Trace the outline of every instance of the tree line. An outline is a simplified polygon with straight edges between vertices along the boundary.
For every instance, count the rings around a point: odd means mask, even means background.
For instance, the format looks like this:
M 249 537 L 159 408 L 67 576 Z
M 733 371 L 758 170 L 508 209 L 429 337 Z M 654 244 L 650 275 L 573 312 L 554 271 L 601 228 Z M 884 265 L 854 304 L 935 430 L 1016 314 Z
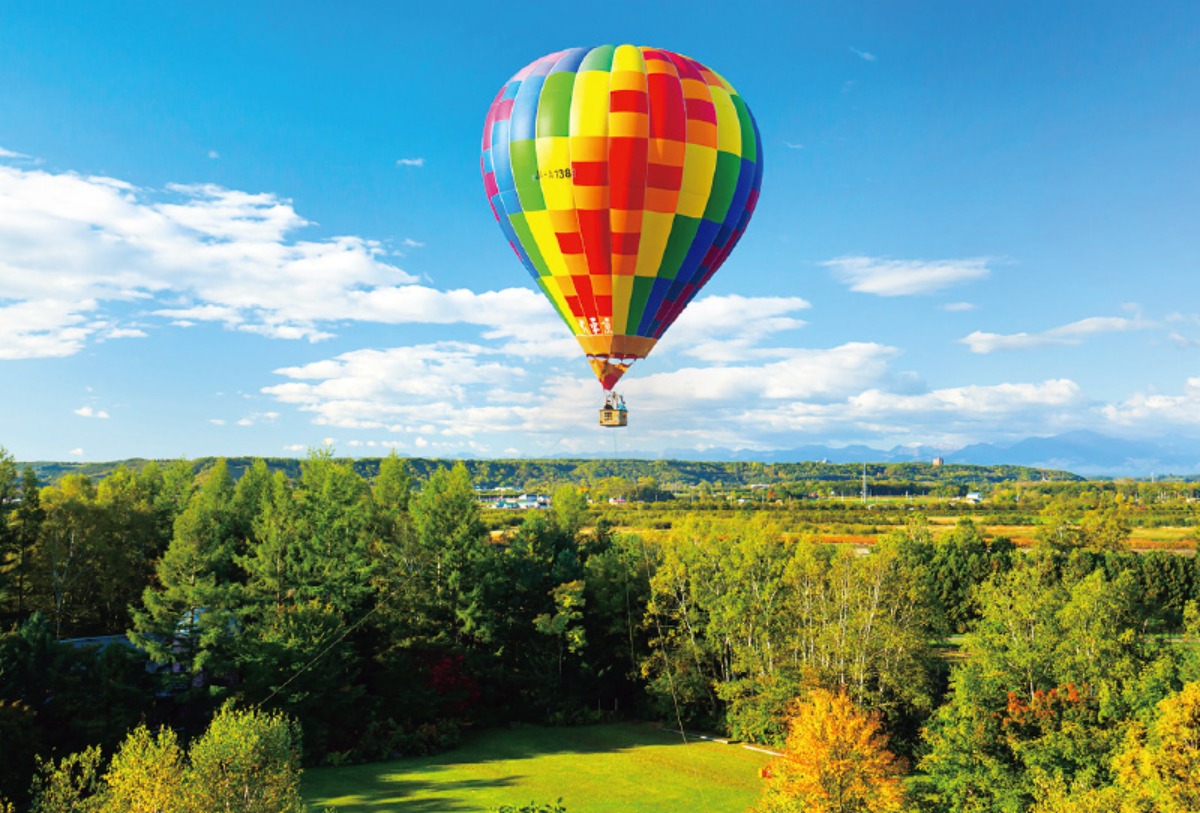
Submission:
M 468 459 L 462 461 L 475 484 L 486 489 L 551 490 L 562 483 L 594 487 L 605 480 L 619 480 L 635 484 L 648 477 L 670 489 L 733 488 L 759 483 L 824 483 L 846 488 L 853 495 L 864 471 L 872 483 L 895 494 L 922 493 L 941 487 L 984 487 L 990 484 L 1015 482 L 1080 483 L 1082 478 L 1068 472 L 1011 465 L 955 465 L 934 466 L 930 463 L 842 464 L 818 462 L 782 463 L 623 459 Z M 43 482 L 57 481 L 69 474 L 79 474 L 100 480 L 122 467 L 135 472 L 148 465 L 168 465 L 172 462 L 132 459 L 113 462 L 33 462 L 28 464 Z M 409 471 L 421 483 L 435 471 L 452 466 L 455 461 L 421 458 L 406 458 Z M 264 458 L 269 468 L 295 479 L 300 473 L 301 461 L 295 458 Z M 357 473 L 367 479 L 375 479 L 382 461 L 378 458 L 362 458 L 349 461 Z M 248 457 L 223 458 L 236 480 L 260 459 Z M 216 459 L 201 458 L 191 462 L 196 470 L 210 467 Z

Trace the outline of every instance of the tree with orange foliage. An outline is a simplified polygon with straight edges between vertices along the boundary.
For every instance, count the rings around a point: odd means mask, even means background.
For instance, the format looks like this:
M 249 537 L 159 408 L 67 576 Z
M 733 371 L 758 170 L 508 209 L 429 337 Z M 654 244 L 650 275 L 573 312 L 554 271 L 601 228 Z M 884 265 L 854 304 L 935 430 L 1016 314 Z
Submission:
M 903 808 L 903 789 L 899 779 L 903 767 L 889 750 L 877 716 L 860 710 L 843 691 L 836 693 L 814 688 L 802 702 L 794 703 L 788 719 L 788 733 L 783 756 L 770 764 L 764 772 L 767 782 L 763 797 L 754 809 L 755 813 L 893 813 Z

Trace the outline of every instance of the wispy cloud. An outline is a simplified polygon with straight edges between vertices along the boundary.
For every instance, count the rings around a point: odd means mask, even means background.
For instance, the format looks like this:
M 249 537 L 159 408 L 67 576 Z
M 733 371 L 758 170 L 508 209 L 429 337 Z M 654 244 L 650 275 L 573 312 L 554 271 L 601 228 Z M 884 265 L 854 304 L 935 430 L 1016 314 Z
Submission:
M 821 263 L 833 270 L 836 276 L 850 286 L 851 290 L 883 296 L 898 296 L 930 293 L 967 282 L 986 278 L 990 273 L 988 258 L 975 258 L 936 260 L 899 260 L 861 256 L 844 256 Z
M 273 411 L 267 412 L 256 412 L 240 419 L 236 422 L 236 426 L 249 427 L 264 424 L 269 424 L 274 423 L 280 418 L 280 413 Z
M 211 159 L 220 159 L 220 154 L 215 150 L 208 150 L 207 157 Z
M 417 248 L 424 247 L 425 243 L 417 241 L 411 238 L 405 238 L 401 243 L 406 247 L 413 248 Z
M 22 159 L 30 157 L 27 155 L 0 147 L 0 158 L 20 158 Z
M 90 406 L 83 406 L 73 411 L 76 415 L 87 418 L 104 419 L 108 419 L 110 416 L 105 410 L 97 410 Z
M 873 53 L 861 50 L 852 46 L 848 49 L 864 61 L 872 62 L 877 61 L 877 56 Z
M 1018 350 L 1057 345 L 1079 345 L 1089 336 L 1105 333 L 1134 331 L 1154 327 L 1156 323 L 1142 318 L 1108 317 L 1091 317 L 1036 333 L 1001 334 L 977 331 L 959 340 L 975 353 L 985 354 L 1001 350 Z
M 796 143 L 784 140 L 783 144 L 789 149 L 798 150 L 805 149 L 805 145 L 801 143 Z
M 403 158 L 397 159 L 396 164 L 398 166 L 413 167 L 423 167 L 425 163 L 424 157 L 414 157 L 412 158 Z
M 942 306 L 942 309 L 949 312 L 966 312 L 975 310 L 977 306 L 973 303 L 967 302 L 957 302 L 953 303 L 948 303 Z

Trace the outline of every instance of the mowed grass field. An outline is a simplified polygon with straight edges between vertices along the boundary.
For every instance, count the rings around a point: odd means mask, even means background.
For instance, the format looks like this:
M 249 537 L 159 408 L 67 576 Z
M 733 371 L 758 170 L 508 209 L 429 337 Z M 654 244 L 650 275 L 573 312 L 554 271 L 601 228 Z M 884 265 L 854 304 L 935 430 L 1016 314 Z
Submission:
M 476 733 L 456 750 L 435 756 L 336 768 L 309 769 L 304 775 L 301 792 L 312 810 L 332 809 L 341 813 L 417 813 L 489 811 L 500 805 L 561 800 L 569 813 L 646 813 L 741 812 L 757 800 L 761 792 L 760 770 L 772 757 L 738 746 L 705 741 L 683 743 L 679 735 L 666 732 L 651 724 L 607 724 L 567 728 L 524 727 Z

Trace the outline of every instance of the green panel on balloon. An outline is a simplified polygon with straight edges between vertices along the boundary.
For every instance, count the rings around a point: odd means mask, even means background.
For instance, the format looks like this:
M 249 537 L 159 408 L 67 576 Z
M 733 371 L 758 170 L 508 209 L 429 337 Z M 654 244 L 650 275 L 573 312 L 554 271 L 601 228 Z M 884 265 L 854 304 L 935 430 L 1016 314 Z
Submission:
M 541 185 L 537 179 L 538 169 L 536 149 L 536 141 L 532 139 L 510 142 L 510 152 L 513 177 L 523 211 L 544 211 L 546 207 Z M 530 245 L 523 242 L 524 247 Z
M 537 138 L 569 136 L 571 101 L 576 73 L 563 71 L 551 74 L 547 77 L 542 89 L 537 110 Z
M 579 66 L 578 72 L 597 70 L 610 71 L 612 66 L 613 58 L 615 51 L 615 46 L 608 45 L 594 48 L 587 54 Z
M 671 231 L 657 275 L 661 279 L 674 279 L 687 256 L 696 235 L 700 219 L 676 214 L 672 223 Z
M 753 163 L 757 163 L 758 159 L 754 124 L 746 104 L 739 96 L 733 94 L 731 98 L 737 112 L 741 129 L 741 140 L 742 144 L 741 157 Z
M 727 214 L 735 192 L 743 160 L 739 156 L 726 152 L 718 152 L 716 169 L 713 180 L 709 199 L 703 217 L 707 220 L 719 223 L 723 222 Z
M 634 326 L 639 325 L 642 319 L 655 279 L 651 277 L 634 277 L 632 290 L 630 298 L 628 324 L 631 328 L 630 333 L 634 332 Z

